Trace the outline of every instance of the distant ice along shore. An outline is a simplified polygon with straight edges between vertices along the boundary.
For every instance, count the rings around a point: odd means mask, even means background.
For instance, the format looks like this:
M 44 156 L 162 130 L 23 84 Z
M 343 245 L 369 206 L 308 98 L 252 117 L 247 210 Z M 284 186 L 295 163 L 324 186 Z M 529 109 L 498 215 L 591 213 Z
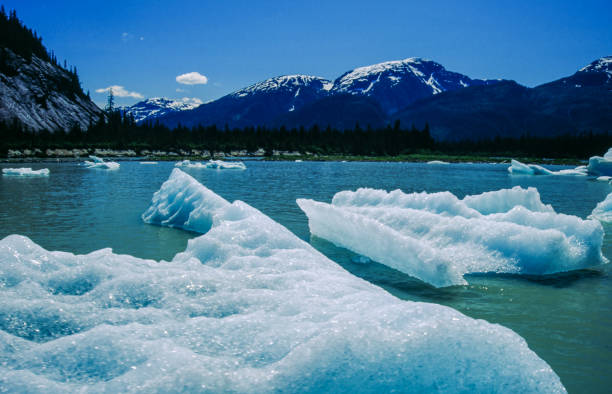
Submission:
M 6 168 L 2 169 L 3 175 L 8 176 L 25 176 L 29 177 L 36 176 L 49 176 L 50 171 L 46 168 L 37 170 L 33 170 L 29 168 Z

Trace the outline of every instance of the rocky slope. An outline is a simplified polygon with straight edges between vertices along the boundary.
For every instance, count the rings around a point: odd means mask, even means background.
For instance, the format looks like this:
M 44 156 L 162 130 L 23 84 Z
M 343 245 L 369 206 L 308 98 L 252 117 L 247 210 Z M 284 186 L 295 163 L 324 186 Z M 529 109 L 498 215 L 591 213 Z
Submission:
M 95 105 L 88 97 L 80 92 L 75 92 L 72 74 L 63 68 L 36 56 L 27 59 L 16 54 L 8 48 L 0 48 L 0 54 L 2 66 L 0 72 L 0 121 L 9 122 L 17 119 L 32 130 L 39 131 L 44 129 L 54 131 L 59 129 L 67 130 L 77 125 L 82 129 L 86 129 L 91 122 L 96 122 L 103 114 L 100 108 Z

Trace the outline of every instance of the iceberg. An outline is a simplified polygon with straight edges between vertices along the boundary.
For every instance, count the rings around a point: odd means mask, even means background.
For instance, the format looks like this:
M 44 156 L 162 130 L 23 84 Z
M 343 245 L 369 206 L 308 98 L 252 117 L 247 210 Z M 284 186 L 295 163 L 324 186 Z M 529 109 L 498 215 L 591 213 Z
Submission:
M 588 168 L 588 172 L 593 175 L 604 176 L 612 176 L 612 148 L 610 148 L 603 157 L 598 156 L 594 156 L 589 159 Z
M 304 199 L 296 200 L 308 218 L 310 231 L 314 235 L 438 287 L 468 284 L 463 275 L 471 273 L 501 273 L 542 275 L 579 269 L 608 262 L 602 254 L 603 228 L 599 222 L 556 213 L 550 205 L 543 204 L 536 189 L 515 188 L 469 196 L 461 200 L 449 192 L 405 194 L 399 190 L 389 192 L 370 189 L 359 189 L 355 192 L 345 191 L 337 193 L 330 204 Z
M 596 206 L 589 217 L 590 219 L 594 219 L 598 220 L 602 222 L 612 222 L 612 193 L 609 193 L 605 199 Z
M 587 176 L 587 166 L 580 166 L 573 169 L 567 169 L 556 171 L 552 171 L 545 168 L 539 165 L 531 164 L 525 164 L 517 160 L 512 159 L 510 167 L 508 167 L 508 172 L 515 175 L 559 175 L 582 176 Z
M 207 162 L 193 162 L 189 160 L 183 160 L 175 164 L 175 167 L 189 168 L 198 169 L 231 169 L 246 170 L 246 165 L 242 162 L 229 162 L 218 160 L 210 160 Z
M 155 165 L 159 163 L 156 161 L 142 161 L 140 162 L 139 163 L 139 164 L 144 165 Z
M 91 155 L 88 157 L 92 160 L 90 161 L 85 161 L 84 164 L 86 167 L 91 169 L 95 168 L 99 169 L 116 170 L 120 168 L 120 164 L 116 162 L 112 162 L 104 161 L 103 159 L 96 156 Z
M 23 236 L 12 235 L 0 241 L 0 387 L 9 392 L 331 392 L 348 391 L 371 392 L 566 392 L 551 366 L 537 356 L 520 336 L 505 327 L 468 317 L 446 306 L 400 300 L 383 290 L 352 275 L 261 212 L 240 201 L 227 202 L 176 168 L 157 194 L 158 222 L 175 223 L 171 216 L 189 217 L 192 207 L 211 219 L 212 227 L 192 225 L 205 234 L 190 240 L 186 249 L 169 261 L 152 261 L 114 253 L 108 248 L 85 255 L 47 251 Z
M 449 163 L 444 161 L 436 160 L 432 160 L 434 161 L 429 161 L 425 164 L 434 165 L 446 165 L 451 163 Z
M 37 170 L 31 170 L 33 169 L 28 167 L 26 168 L 6 168 L 2 169 L 3 175 L 8 176 L 49 176 L 50 171 L 46 168 Z

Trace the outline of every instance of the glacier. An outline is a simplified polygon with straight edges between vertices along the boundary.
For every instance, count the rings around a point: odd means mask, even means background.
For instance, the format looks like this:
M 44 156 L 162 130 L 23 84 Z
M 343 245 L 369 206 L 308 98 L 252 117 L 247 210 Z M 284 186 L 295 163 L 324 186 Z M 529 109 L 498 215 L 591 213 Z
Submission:
M 598 220 L 602 222 L 612 222 L 612 193 L 609 193 L 605 199 L 599 203 L 597 205 L 594 209 L 589 217 L 590 219 L 594 219 Z
M 24 168 L 6 168 L 2 169 L 3 175 L 8 176 L 49 176 L 50 171 L 46 168 L 41 169 L 37 170 L 33 170 L 29 166 Z
M 230 162 L 218 160 L 212 160 L 212 159 L 207 162 L 193 162 L 189 160 L 184 160 L 176 163 L 175 167 L 189 168 L 196 169 L 229 169 L 246 170 L 246 165 L 242 162 Z
M 205 234 L 190 240 L 186 249 L 169 261 L 153 261 L 114 253 L 107 248 L 84 255 L 47 251 L 24 236 L 12 235 L 0 240 L 0 388 L 10 392 L 221 392 L 334 392 L 343 391 L 380 392 L 566 392 L 557 375 L 516 333 L 499 325 L 473 319 L 445 306 L 400 300 L 381 289 L 349 273 L 259 211 L 240 201 L 229 203 L 176 168 L 153 198 L 151 213 L 158 223 L 180 225 L 188 217 L 208 217 L 211 222 L 190 222 L 193 228 Z
M 508 172 L 515 175 L 561 175 L 580 176 L 584 176 L 588 175 L 588 171 L 586 166 L 580 166 L 573 169 L 567 169 L 556 171 L 552 171 L 545 168 L 539 165 L 531 164 L 525 164 L 512 158 L 510 167 L 508 167 Z
M 120 164 L 116 162 L 109 161 L 105 161 L 101 158 L 93 155 L 88 156 L 92 161 L 84 161 L 85 168 L 93 169 L 97 169 L 116 170 L 120 168 Z
M 316 236 L 438 287 L 468 284 L 463 275 L 471 273 L 500 273 L 542 275 L 574 270 L 607 263 L 601 251 L 604 233 L 600 222 L 556 213 L 551 206 L 542 203 L 538 191 L 533 188 L 524 189 L 516 187 L 458 199 L 451 192 L 406 194 L 399 190 L 388 192 L 382 190 L 362 189 L 338 192 L 330 204 L 299 198 L 297 203 L 307 216 L 311 233 Z

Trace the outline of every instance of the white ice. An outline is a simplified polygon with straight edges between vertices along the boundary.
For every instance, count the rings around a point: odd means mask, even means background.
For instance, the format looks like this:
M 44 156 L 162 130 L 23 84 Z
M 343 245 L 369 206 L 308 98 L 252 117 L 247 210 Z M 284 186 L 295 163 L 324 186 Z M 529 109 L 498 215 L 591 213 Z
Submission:
M 600 176 L 612 176 L 612 148 L 610 148 L 603 157 L 598 156 L 594 156 L 589 159 L 588 168 L 588 172 L 593 175 Z
M 246 170 L 246 165 L 242 162 L 229 162 L 218 160 L 210 160 L 207 162 L 193 162 L 189 160 L 183 160 L 175 164 L 176 167 L 188 168 L 201 169 L 231 169 Z
M 598 220 L 604 222 L 612 222 L 612 193 L 609 193 L 605 199 L 596 206 L 589 217 L 589 218 Z
M 601 264 L 607 261 L 602 255 L 603 229 L 599 222 L 557 213 L 548 205 L 543 204 L 536 189 L 516 187 L 459 199 L 449 192 L 405 194 L 399 190 L 391 192 L 369 189 L 339 192 L 335 195 L 331 204 L 301 199 L 296 202 L 308 217 L 310 230 L 312 234 L 438 287 L 467 284 L 464 275 L 470 273 L 504 273 L 540 275 L 573 270 Z
M 90 155 L 89 158 L 93 161 L 85 161 L 84 164 L 87 168 L 94 169 L 99 169 L 116 170 L 120 168 L 120 164 L 116 162 L 114 162 L 104 161 L 103 159 L 96 156 Z
M 443 165 L 450 164 L 447 162 L 438 160 L 434 160 L 432 161 L 428 161 L 427 164 L 434 165 Z
M 190 240 L 186 250 L 167 263 L 114 254 L 109 248 L 84 255 L 46 251 L 25 237 L 14 235 L 0 241 L 0 387 L 9 392 L 392 392 L 566 392 L 555 372 L 531 350 L 520 336 L 501 326 L 465 316 L 451 308 L 433 304 L 402 301 L 370 283 L 353 276 L 262 213 L 239 201 L 230 204 L 176 168 L 156 196 L 159 222 L 172 223 L 177 216 L 190 217 L 193 208 L 212 220 L 198 230 L 207 234 Z
M 580 166 L 573 169 L 567 169 L 556 171 L 552 171 L 545 168 L 539 165 L 533 164 L 525 164 L 513 159 L 511 161 L 511 165 L 508 169 L 509 173 L 516 175 L 559 175 L 582 176 L 587 176 L 587 168 L 584 166 Z
M 155 161 L 141 161 L 143 162 L 138 162 L 142 165 L 155 165 L 159 163 Z
M 29 168 L 6 168 L 2 169 L 3 175 L 8 176 L 49 176 L 50 171 L 46 168 L 37 170 L 33 170 Z

